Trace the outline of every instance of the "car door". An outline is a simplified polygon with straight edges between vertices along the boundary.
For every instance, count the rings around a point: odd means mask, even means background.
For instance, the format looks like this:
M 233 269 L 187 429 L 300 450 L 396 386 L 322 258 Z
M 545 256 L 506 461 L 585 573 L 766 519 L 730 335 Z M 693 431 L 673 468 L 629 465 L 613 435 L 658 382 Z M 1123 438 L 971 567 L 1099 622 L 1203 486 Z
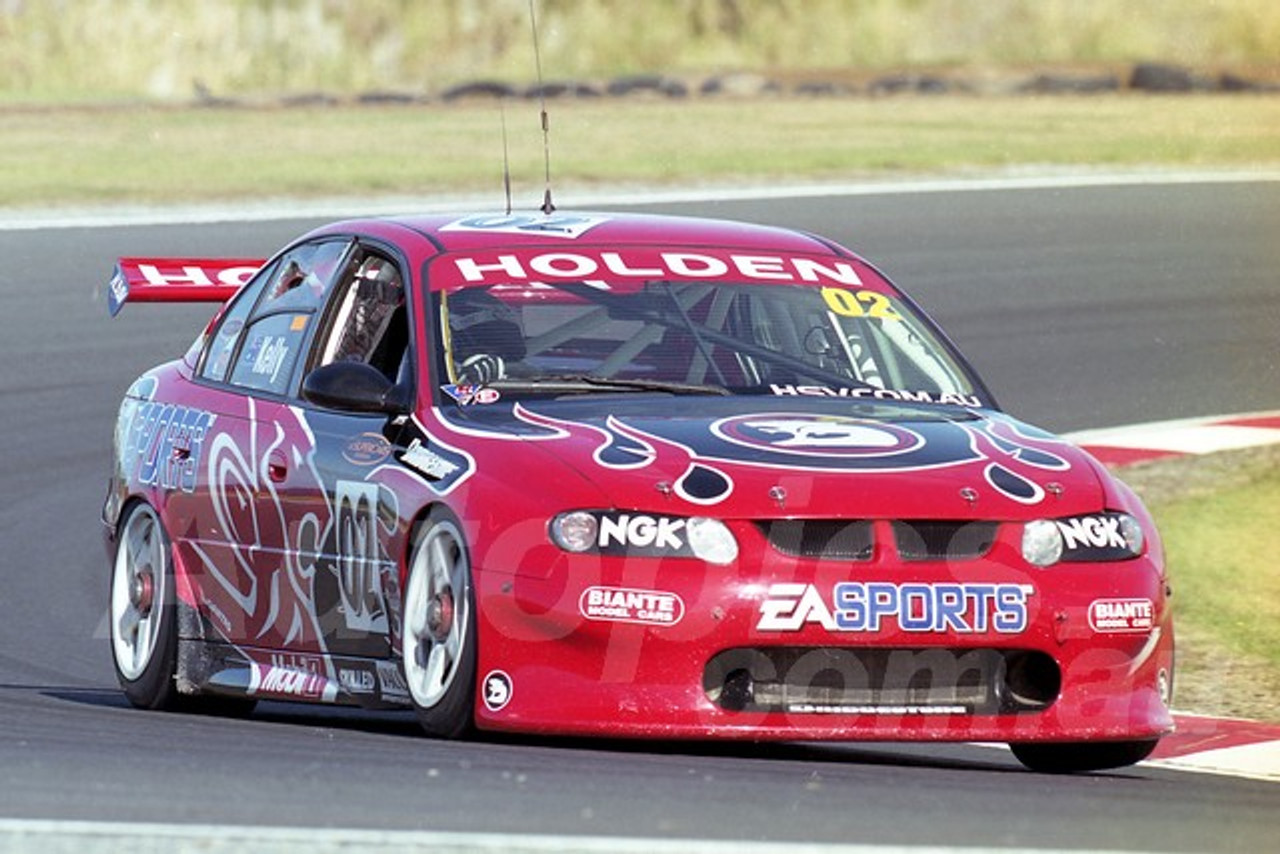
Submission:
M 416 501 L 404 491 L 395 456 L 404 450 L 405 417 L 338 409 L 299 401 L 299 411 L 316 442 L 315 477 L 323 484 L 331 526 L 314 556 L 316 601 L 320 630 L 327 650 L 335 655 L 374 658 L 389 658 L 397 628 L 400 599 L 398 567 Z M 387 248 L 360 243 L 333 289 L 306 362 L 306 371 L 345 361 L 375 367 L 391 384 L 412 385 L 404 264 Z M 372 687 L 356 668 L 339 672 L 348 691 Z
M 298 245 L 264 269 L 237 297 L 218 320 L 196 369 L 195 383 L 202 387 L 201 400 L 211 417 L 202 448 L 203 459 L 193 497 L 189 528 L 176 538 L 182 559 L 195 585 L 194 597 L 206 628 L 242 649 L 324 653 L 324 636 L 317 613 L 316 555 L 334 523 L 315 463 L 315 438 L 295 400 L 299 378 L 330 290 L 352 253 L 353 240 L 328 238 Z

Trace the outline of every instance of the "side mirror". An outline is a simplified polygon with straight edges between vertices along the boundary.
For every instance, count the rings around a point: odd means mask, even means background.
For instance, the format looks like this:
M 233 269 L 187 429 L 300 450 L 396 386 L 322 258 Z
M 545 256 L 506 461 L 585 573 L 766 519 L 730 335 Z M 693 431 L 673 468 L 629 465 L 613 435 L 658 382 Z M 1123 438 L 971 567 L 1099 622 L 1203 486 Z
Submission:
M 366 363 L 349 362 L 336 362 L 316 368 L 304 378 L 301 391 L 303 399 L 320 406 L 350 412 L 369 413 L 402 414 L 411 408 L 408 392 L 404 387 L 393 384 L 385 375 Z

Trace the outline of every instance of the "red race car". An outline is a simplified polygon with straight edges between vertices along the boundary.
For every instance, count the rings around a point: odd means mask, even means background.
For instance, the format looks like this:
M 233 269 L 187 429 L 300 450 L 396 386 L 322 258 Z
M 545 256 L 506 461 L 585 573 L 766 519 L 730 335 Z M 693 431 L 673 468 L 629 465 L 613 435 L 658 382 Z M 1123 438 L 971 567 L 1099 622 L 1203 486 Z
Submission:
M 186 354 L 141 376 L 125 394 L 115 429 L 115 460 L 102 520 L 113 564 L 110 635 L 119 682 L 134 706 L 248 711 L 259 698 L 414 709 L 427 732 L 452 738 L 474 729 L 603 736 L 698 739 L 1005 741 L 1031 769 L 1074 772 L 1139 762 L 1170 729 L 1173 636 L 1163 555 L 1152 521 L 1134 494 L 1082 450 L 1003 414 L 964 359 L 916 305 L 859 256 L 821 237 L 741 223 L 650 216 L 552 213 L 369 219 L 337 223 L 306 234 L 269 260 L 122 259 L 109 289 L 113 314 L 126 302 L 206 299 L 226 303 Z

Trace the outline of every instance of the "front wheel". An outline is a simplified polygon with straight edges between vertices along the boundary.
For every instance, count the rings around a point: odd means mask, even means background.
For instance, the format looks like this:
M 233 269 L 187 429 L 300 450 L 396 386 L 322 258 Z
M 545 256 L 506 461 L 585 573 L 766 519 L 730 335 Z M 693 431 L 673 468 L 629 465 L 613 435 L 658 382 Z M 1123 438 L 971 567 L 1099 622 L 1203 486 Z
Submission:
M 110 591 L 110 631 L 114 664 L 118 680 L 127 698 L 135 707 L 150 709 L 174 709 L 179 701 L 175 681 L 177 640 L 171 544 L 156 511 L 149 504 L 137 504 L 130 509 L 119 530 Z
M 1014 756 L 1030 770 L 1047 773 L 1072 773 L 1104 770 L 1130 766 L 1147 758 L 1156 747 L 1158 740 L 1067 743 L 1018 743 L 1010 744 Z
M 457 518 L 440 506 L 430 512 L 416 539 L 409 568 L 403 608 L 403 634 L 401 651 L 406 682 L 422 727 L 434 736 L 453 738 L 466 734 L 472 728 L 477 651 L 474 598 L 468 549 Z

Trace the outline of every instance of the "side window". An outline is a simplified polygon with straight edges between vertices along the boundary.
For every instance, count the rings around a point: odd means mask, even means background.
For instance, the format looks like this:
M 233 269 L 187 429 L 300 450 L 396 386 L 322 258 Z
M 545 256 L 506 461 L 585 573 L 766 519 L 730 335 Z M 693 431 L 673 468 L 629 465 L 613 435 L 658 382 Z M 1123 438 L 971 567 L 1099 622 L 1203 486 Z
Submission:
M 293 372 L 327 291 L 350 247 L 350 241 L 328 240 L 297 247 L 281 258 L 267 280 L 260 296 L 246 321 L 242 319 L 243 329 L 227 378 L 229 383 L 248 389 L 283 395 L 289 392 Z M 228 316 L 212 346 L 216 349 L 221 342 L 222 331 L 232 319 Z M 236 333 L 233 328 L 227 332 L 228 338 Z M 210 362 L 216 351 L 211 349 Z
M 286 393 L 310 317 L 308 314 L 277 313 L 257 321 L 250 327 L 230 379 L 232 384 L 276 394 Z
M 370 253 L 364 255 L 334 287 L 327 331 L 318 338 L 313 365 L 319 366 L 341 361 L 357 361 L 372 365 L 394 382 L 398 380 L 408 343 L 408 327 L 403 276 L 395 263 L 380 255 Z
M 350 245 L 348 241 L 331 240 L 299 246 L 281 258 L 271 282 L 264 293 L 256 315 L 260 315 L 277 311 L 302 310 L 313 312 L 322 304 L 327 287 L 331 282 Z
M 274 276 L 273 271 L 266 271 L 239 294 L 220 319 L 215 333 L 209 344 L 206 358 L 199 374 L 204 378 L 217 382 L 224 381 L 247 317 L 259 298 L 265 282 L 270 281 Z

